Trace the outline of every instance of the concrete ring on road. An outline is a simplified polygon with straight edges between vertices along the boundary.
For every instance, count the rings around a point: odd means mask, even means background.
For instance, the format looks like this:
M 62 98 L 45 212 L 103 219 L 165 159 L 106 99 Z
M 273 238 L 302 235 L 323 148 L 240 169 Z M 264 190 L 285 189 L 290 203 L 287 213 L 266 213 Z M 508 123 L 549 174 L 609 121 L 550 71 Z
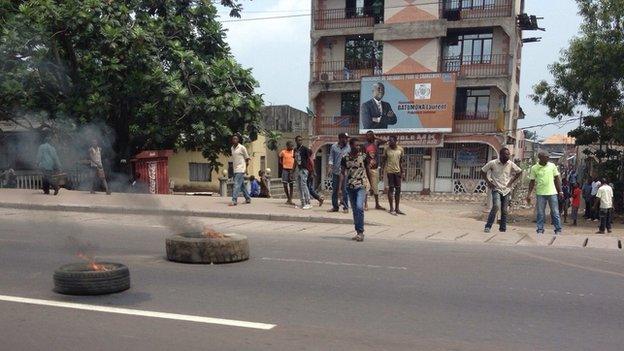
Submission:
M 130 288 L 130 277 L 128 267 L 122 264 L 107 262 L 99 262 L 95 263 L 74 263 L 64 265 L 55 270 L 53 275 L 54 285 L 54 291 L 61 294 L 74 295 L 99 295 L 120 292 Z
M 193 232 L 174 235 L 166 239 L 166 251 L 168 260 L 176 262 L 209 264 L 230 263 L 242 261 L 249 259 L 249 247 L 247 237 L 242 235 L 234 234 L 228 234 L 221 238 L 213 238 L 207 237 L 199 232 Z

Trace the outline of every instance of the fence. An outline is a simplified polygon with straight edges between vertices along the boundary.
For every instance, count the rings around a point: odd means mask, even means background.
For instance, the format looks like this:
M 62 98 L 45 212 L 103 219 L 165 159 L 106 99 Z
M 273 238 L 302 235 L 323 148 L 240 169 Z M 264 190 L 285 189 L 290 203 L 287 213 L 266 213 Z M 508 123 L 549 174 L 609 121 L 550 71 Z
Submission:
M 365 76 L 381 75 L 382 71 L 381 67 L 382 63 L 377 60 L 352 60 L 348 61 L 317 61 L 312 63 L 313 67 L 312 77 L 312 81 L 318 82 L 321 81 L 338 81 L 359 80 Z
M 350 8 L 328 9 L 318 10 L 313 13 L 314 21 L 314 28 L 318 30 L 346 28 L 371 27 L 382 21 L 383 8 L 361 7 L 357 8 Z
M 471 5 L 466 6 L 467 0 L 445 0 L 440 2 L 440 17 L 452 21 L 468 19 L 477 19 L 501 17 L 508 17 L 512 15 L 513 0 L 488 0 L 474 1 Z
M 490 54 L 488 55 L 474 55 L 447 57 L 442 59 L 442 72 L 456 72 L 460 78 L 488 77 L 499 76 L 510 76 L 511 59 L 511 55 L 505 54 Z
M 355 134 L 359 134 L 359 116 L 320 116 L 315 118 L 315 135 L 336 135 L 342 132 L 344 132 L 355 135 Z
M 37 171 L 16 171 L 16 188 L 21 189 L 27 189 L 34 190 L 42 188 L 43 181 L 43 177 L 41 172 Z M 90 173 L 80 172 L 67 172 L 67 185 L 73 188 L 77 188 L 91 177 Z M 0 187 L 6 186 L 3 179 L 0 183 Z

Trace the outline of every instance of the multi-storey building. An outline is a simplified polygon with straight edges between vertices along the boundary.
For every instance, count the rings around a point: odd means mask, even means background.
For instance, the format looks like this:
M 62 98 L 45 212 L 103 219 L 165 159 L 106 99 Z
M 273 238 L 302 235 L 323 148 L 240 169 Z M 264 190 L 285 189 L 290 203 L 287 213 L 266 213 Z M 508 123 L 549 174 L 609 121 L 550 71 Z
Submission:
M 518 144 L 517 119 L 523 116 L 519 107 L 519 87 L 522 35 L 516 19 L 523 10 L 523 0 L 312 0 L 310 105 L 315 115 L 313 126 L 313 147 L 321 161 L 320 177 L 326 176 L 329 147 L 341 131 L 356 135 L 363 134 L 370 126 L 360 119 L 360 107 L 372 97 L 371 88 L 376 81 L 385 84 L 385 98 L 399 121 L 392 126 L 382 126 L 376 132 L 384 137 L 395 133 L 406 152 L 405 165 L 407 173 L 403 188 L 407 191 L 434 192 L 479 192 L 485 189 L 478 173 L 485 162 L 495 157 L 501 147 L 506 146 L 512 149 Z

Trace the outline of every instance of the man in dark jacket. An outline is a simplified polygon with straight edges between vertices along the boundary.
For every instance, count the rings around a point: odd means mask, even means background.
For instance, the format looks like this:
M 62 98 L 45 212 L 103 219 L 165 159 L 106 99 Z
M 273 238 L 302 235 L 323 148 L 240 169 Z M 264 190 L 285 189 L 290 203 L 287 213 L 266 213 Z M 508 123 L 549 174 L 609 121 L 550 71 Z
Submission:
M 382 101 L 382 99 L 385 93 L 385 86 L 381 83 L 375 83 L 373 86 L 373 98 L 362 104 L 360 111 L 360 118 L 362 122 L 362 129 L 387 129 L 389 125 L 393 125 L 397 123 L 397 118 L 389 103 Z

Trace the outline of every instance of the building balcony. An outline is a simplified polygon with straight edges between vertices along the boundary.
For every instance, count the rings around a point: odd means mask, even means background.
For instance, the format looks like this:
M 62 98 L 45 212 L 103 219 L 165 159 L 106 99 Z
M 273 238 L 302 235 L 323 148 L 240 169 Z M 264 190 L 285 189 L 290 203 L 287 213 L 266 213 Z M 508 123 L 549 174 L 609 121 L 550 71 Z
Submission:
M 479 1 L 480 5 L 464 6 L 465 0 L 444 0 L 440 2 L 440 17 L 448 20 L 449 21 L 456 21 L 470 19 L 481 19 L 503 17 L 512 17 L 513 0 L 483 0 Z
M 361 7 L 357 8 L 350 8 L 328 9 L 318 10 L 313 13 L 314 30 L 322 30 L 348 28 L 373 27 L 376 23 L 380 23 L 382 20 L 383 9 L 377 9 L 370 7 Z
M 510 76 L 511 72 L 512 59 L 511 55 L 505 54 L 491 54 L 489 55 L 451 57 L 443 58 L 441 67 L 443 72 L 453 72 L 457 73 L 458 78 L 484 78 L 491 77 Z
M 382 75 L 381 62 L 372 60 L 368 61 L 358 61 L 323 61 L 313 62 L 311 81 L 314 82 L 350 81 L 357 81 L 365 76 Z
M 336 135 L 343 132 L 353 135 L 359 134 L 359 116 L 316 116 L 314 122 L 314 135 Z
M 497 123 L 499 118 L 501 116 L 501 112 L 495 111 L 497 112 L 479 113 L 456 113 L 455 116 L 453 132 L 456 133 L 492 133 L 499 132 Z

